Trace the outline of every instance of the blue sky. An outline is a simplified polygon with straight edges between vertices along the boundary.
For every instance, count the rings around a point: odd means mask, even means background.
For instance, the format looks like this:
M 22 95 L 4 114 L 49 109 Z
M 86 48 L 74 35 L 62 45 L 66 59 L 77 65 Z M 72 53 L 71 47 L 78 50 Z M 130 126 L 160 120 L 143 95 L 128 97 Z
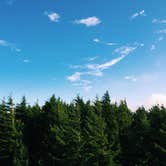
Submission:
M 166 104 L 166 90 L 165 86 L 166 80 L 166 70 L 165 66 L 166 60 L 166 0 L 134 0 L 97 0 L 93 1 L 85 0 L 27 0 L 0 0 L 0 55 L 1 59 L 0 64 L 0 97 L 11 95 L 18 101 L 22 95 L 26 95 L 29 102 L 39 99 L 40 104 L 53 93 L 57 96 L 61 96 L 64 100 L 69 101 L 79 94 L 86 99 L 94 99 L 96 95 L 101 96 L 106 90 L 110 91 L 113 100 L 117 100 L 126 98 L 130 106 L 134 108 L 138 105 L 158 103 Z

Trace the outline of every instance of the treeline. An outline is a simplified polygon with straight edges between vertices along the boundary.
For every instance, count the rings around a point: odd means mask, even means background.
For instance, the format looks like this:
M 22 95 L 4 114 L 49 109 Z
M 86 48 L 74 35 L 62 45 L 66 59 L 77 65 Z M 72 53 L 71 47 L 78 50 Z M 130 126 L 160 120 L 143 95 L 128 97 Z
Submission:
M 70 104 L 65 103 L 60 98 L 56 99 L 54 95 L 41 107 L 37 104 L 31 106 L 27 104 L 25 97 L 23 97 L 21 103 L 14 105 L 12 98 L 10 96 L 7 101 L 3 100 L 0 105 L 0 166 L 166 166 L 166 108 L 163 106 L 155 106 L 148 110 L 143 107 L 138 108 L 137 112 L 132 112 L 128 107 L 126 101 L 121 101 L 120 104 L 114 103 L 111 102 L 108 92 L 107 91 L 101 99 L 96 98 L 95 102 L 87 101 L 85 102 L 82 98 L 78 97 Z

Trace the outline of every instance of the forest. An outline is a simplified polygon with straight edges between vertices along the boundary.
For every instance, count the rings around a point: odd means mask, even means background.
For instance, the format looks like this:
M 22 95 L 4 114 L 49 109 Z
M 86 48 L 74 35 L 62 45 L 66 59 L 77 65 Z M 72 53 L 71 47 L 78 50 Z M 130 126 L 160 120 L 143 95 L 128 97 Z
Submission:
M 129 109 L 125 100 L 118 103 L 112 102 L 108 90 L 101 99 L 97 97 L 94 101 L 84 101 L 81 97 L 77 96 L 71 103 L 67 103 L 54 95 L 41 106 L 37 103 L 33 105 L 28 104 L 24 96 L 19 104 L 15 104 L 11 96 L 3 100 L 0 104 L 0 166 L 166 166 L 166 107 L 157 105 L 147 110 L 142 106 L 135 111 Z

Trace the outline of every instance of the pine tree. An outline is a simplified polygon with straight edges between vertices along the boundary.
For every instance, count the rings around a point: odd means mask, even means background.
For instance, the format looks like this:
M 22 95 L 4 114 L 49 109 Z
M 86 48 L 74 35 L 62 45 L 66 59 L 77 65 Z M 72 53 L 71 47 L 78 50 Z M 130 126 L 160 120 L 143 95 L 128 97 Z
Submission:
M 0 154 L 1 158 L 0 161 L 0 165 L 17 165 L 19 166 L 26 165 L 24 166 L 28 165 L 28 158 L 26 148 L 24 144 L 23 145 L 22 131 L 21 129 L 22 125 L 20 122 L 15 119 L 15 116 L 14 105 L 11 97 L 9 97 L 8 102 L 3 101 L 0 111 L 0 124 L 1 128 L 0 139 Z
M 105 134 L 105 124 L 101 116 L 101 115 L 96 114 L 94 109 L 93 108 L 90 104 L 90 101 L 87 101 L 87 103 L 84 103 L 82 99 L 78 97 L 76 101 L 77 103 L 77 110 L 78 108 L 80 112 L 81 130 L 82 146 L 81 151 L 82 165 L 108 165 L 112 164 L 113 166 L 112 155 L 110 148 L 109 150 L 108 147 L 108 142 L 107 137 Z
M 125 143 L 129 144 L 127 150 L 126 148 L 124 153 L 126 158 L 124 159 L 126 160 L 125 165 L 137 165 L 146 166 L 148 165 L 149 155 L 149 149 L 148 145 L 149 141 L 149 137 L 150 124 L 147 115 L 147 113 L 144 107 L 140 107 L 133 115 L 133 120 L 131 126 L 131 127 L 127 136 L 128 140 L 129 141 Z
M 102 99 L 102 115 L 106 124 L 105 132 L 107 135 L 108 140 L 109 144 L 109 148 L 113 151 L 114 151 L 113 158 L 116 164 L 118 165 L 120 163 L 117 160 L 120 154 L 121 148 L 120 150 L 119 137 L 119 131 L 117 118 L 116 116 L 117 112 L 117 108 L 116 104 L 111 104 L 110 96 L 107 90 Z
M 119 139 L 121 151 L 120 152 L 121 154 L 119 156 L 119 160 L 121 163 L 121 164 L 125 166 L 126 160 L 126 151 L 129 147 L 129 142 L 128 137 L 131 125 L 132 119 L 132 115 L 127 105 L 126 101 L 121 101 L 117 111 L 117 117 L 119 129 Z
M 149 136 L 150 148 L 149 150 L 150 154 L 149 165 L 157 165 L 164 166 L 166 162 L 166 119 L 166 109 L 162 106 L 163 107 L 155 106 L 150 110 L 149 116 L 150 124 L 150 132 Z

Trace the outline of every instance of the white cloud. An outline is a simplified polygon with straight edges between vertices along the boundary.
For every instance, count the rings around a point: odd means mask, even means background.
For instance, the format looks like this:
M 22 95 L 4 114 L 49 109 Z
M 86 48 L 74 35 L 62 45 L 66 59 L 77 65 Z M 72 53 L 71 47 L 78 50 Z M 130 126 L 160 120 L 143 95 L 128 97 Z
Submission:
M 93 87 L 90 85 L 86 86 L 82 86 L 83 89 L 87 92 L 89 92 Z
M 72 75 L 67 77 L 68 80 L 72 82 L 76 82 L 76 81 L 80 80 L 80 76 L 83 74 L 79 72 L 76 72 Z
M 26 63 L 30 63 L 30 60 L 28 59 L 24 59 L 23 62 Z
M 162 41 L 164 38 L 165 37 L 161 36 L 158 38 L 158 41 Z
M 113 53 L 116 54 L 114 53 L 120 54 L 120 56 L 116 58 L 106 62 L 107 63 L 99 64 L 90 64 L 86 65 L 87 68 L 91 70 L 99 72 L 98 71 L 102 72 L 101 71 L 109 68 L 113 66 L 122 60 L 129 54 L 133 52 L 134 50 L 138 48 L 138 46 L 133 47 L 127 46 L 122 46 L 122 47 L 115 49 Z
M 82 89 L 83 89 L 87 92 L 91 90 L 89 89 L 92 89 L 92 82 L 88 80 L 79 80 L 79 82 L 71 84 L 74 86 Z
M 87 64 L 86 67 L 91 70 L 95 70 L 97 65 L 98 64 Z
M 143 43 L 136 43 L 137 47 L 144 47 L 146 45 Z
M 159 21 L 157 19 L 153 19 L 152 22 L 153 23 L 157 23 Z
M 153 44 L 153 46 L 152 44 L 150 50 L 152 51 L 156 49 L 156 45 Z
M 100 39 L 96 38 L 94 38 L 93 41 L 97 43 L 100 42 Z
M 131 17 L 131 19 L 134 19 L 140 16 L 146 16 L 145 11 L 146 10 L 141 10 L 141 11 L 134 13 Z
M 103 70 L 108 68 L 114 65 L 119 62 L 124 58 L 125 58 L 125 55 L 121 55 L 121 56 L 112 60 L 105 63 L 101 64 L 97 66 L 97 69 Z
M 84 67 L 81 65 L 70 65 L 70 68 L 75 69 L 80 69 Z
M 90 17 L 83 19 L 73 21 L 77 24 L 83 24 L 87 26 L 88 27 L 95 26 L 101 23 L 101 20 L 98 18 L 94 16 L 92 17 Z
M 137 78 L 131 75 L 132 76 L 125 76 L 125 79 L 131 81 L 132 82 L 136 82 L 137 80 Z
M 8 47 L 9 48 L 13 51 L 13 50 L 17 52 L 21 52 L 21 49 L 16 47 L 16 45 L 5 40 L 0 39 L 0 46 L 4 47 Z
M 153 18 L 152 23 L 162 24 L 166 24 L 166 20 L 162 20 L 154 19 Z
M 93 57 L 89 57 L 85 59 L 88 61 L 93 61 L 97 59 L 99 57 L 97 56 Z
M 110 43 L 106 43 L 106 45 L 111 46 L 117 45 L 117 43 L 113 43 L 109 42 Z
M 163 29 L 156 32 L 158 34 L 166 34 L 166 29 Z
M 113 42 L 108 42 L 102 41 L 98 38 L 94 38 L 93 41 L 93 42 L 98 43 L 104 44 L 109 46 L 113 46 L 118 44 Z
M 85 74 L 99 77 L 103 75 L 103 74 L 100 70 L 96 70 L 92 71 L 94 70 L 86 72 L 85 73 Z
M 15 48 L 16 53 L 17 52 L 21 52 L 21 49 L 19 48 Z
M 116 53 L 123 55 L 127 55 L 134 51 L 138 46 L 133 47 L 127 46 L 122 46 L 122 47 L 115 49 L 113 53 L 115 54 Z
M 58 22 L 60 18 L 60 15 L 58 13 L 54 12 L 49 12 L 45 11 L 44 13 L 46 13 L 44 14 L 48 16 L 46 17 L 48 17 L 50 21 L 54 22 Z
M 0 46 L 8 46 L 9 45 L 7 41 L 4 40 L 0 40 Z
M 124 46 L 119 48 L 114 51 L 114 53 L 116 53 L 120 55 L 120 56 L 104 63 L 100 64 L 88 64 L 84 65 L 84 68 L 85 70 L 81 72 L 76 72 L 72 75 L 67 77 L 68 80 L 72 82 L 73 82 L 77 83 L 74 85 L 79 85 L 82 80 L 81 77 L 86 76 L 94 76 L 99 77 L 103 76 L 103 70 L 107 69 L 113 66 L 122 60 L 129 54 L 134 51 L 134 50 L 140 46 L 139 44 L 133 44 L 137 46 L 132 47 L 130 46 Z M 137 81 L 136 78 L 133 78 L 132 80 L 133 82 Z M 92 86 L 88 86 L 88 88 L 90 87 Z

